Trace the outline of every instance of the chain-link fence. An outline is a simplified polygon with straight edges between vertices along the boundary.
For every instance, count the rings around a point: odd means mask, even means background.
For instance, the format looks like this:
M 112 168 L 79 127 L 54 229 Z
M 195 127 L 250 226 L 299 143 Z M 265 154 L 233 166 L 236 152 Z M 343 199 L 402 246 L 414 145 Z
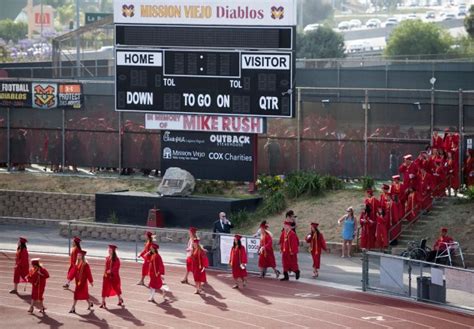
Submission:
M 461 91 L 337 88 L 308 88 L 297 88 L 297 106 L 295 119 L 282 119 L 272 118 L 267 120 L 267 133 L 259 136 L 258 173 L 284 174 L 297 170 L 314 170 L 320 173 L 350 178 L 367 175 L 377 178 L 388 178 L 397 171 L 404 153 L 417 153 L 429 145 L 432 131 L 448 129 L 459 132 L 462 140 L 474 133 L 474 92 Z M 41 111 L 36 109 L 0 108 L 0 162 L 14 169 L 19 164 L 40 164 L 54 168 L 69 166 L 121 168 L 160 169 L 160 131 L 145 129 L 145 113 L 115 113 L 112 83 L 84 81 L 85 89 L 84 109 L 78 110 L 63 110 Z M 464 143 L 461 143 L 460 154 L 465 154 Z M 101 86 L 101 93 L 94 89 L 96 84 Z
M 446 266 L 412 259 L 373 252 L 365 252 L 363 256 L 363 263 L 362 282 L 364 291 L 373 291 L 410 298 L 417 300 L 445 305 L 470 311 L 474 311 L 474 271 L 458 267 Z

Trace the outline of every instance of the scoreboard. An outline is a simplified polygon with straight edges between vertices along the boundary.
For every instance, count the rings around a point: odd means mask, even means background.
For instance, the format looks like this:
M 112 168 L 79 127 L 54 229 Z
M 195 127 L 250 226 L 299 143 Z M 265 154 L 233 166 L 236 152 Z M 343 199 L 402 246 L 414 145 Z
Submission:
M 239 1 L 237 6 L 233 1 L 202 0 L 188 1 L 178 0 L 169 5 L 159 5 L 159 1 L 147 0 L 124 2 L 114 1 L 116 71 L 116 110 L 134 112 L 253 116 L 266 117 L 293 117 L 294 97 L 293 93 L 295 59 L 294 55 L 295 35 L 294 0 L 271 1 Z

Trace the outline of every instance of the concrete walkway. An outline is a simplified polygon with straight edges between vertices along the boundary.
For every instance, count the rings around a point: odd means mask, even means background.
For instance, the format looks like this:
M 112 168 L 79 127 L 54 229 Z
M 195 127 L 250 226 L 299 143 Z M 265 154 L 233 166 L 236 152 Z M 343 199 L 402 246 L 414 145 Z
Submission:
M 312 259 L 308 252 L 304 251 L 299 253 L 299 263 L 302 274 L 302 280 L 318 284 L 323 284 L 348 289 L 361 289 L 361 261 L 360 257 L 347 258 L 341 258 L 339 254 L 323 253 L 319 278 L 312 280 Z M 28 250 L 31 252 L 68 255 L 68 240 L 59 235 L 59 229 L 55 227 L 44 227 L 24 225 L 12 225 L 0 224 L 0 250 L 15 250 L 17 242 L 19 236 L 24 236 L 28 238 Z M 87 239 L 82 242 L 82 247 L 88 251 L 88 255 L 94 257 L 105 257 L 107 253 L 107 247 L 109 243 L 117 244 L 119 248 L 119 256 L 123 259 L 130 259 L 135 260 L 137 250 L 139 254 L 143 246 L 140 241 L 137 246 L 134 242 L 116 241 L 108 241 Z M 185 244 L 169 243 L 160 243 L 160 253 L 166 263 L 185 265 Z M 277 263 L 277 267 L 281 269 L 280 258 L 278 253 L 276 253 Z

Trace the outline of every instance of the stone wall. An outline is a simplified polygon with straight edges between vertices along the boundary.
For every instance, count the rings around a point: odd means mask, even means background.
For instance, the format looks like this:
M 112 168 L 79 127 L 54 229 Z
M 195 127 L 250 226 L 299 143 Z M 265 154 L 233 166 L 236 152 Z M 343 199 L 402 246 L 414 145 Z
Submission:
M 67 220 L 76 219 L 95 218 L 95 196 L 83 194 L 70 194 L 46 192 L 18 191 L 4 190 L 0 190 L 0 216 L 17 217 L 44 219 L 58 219 Z

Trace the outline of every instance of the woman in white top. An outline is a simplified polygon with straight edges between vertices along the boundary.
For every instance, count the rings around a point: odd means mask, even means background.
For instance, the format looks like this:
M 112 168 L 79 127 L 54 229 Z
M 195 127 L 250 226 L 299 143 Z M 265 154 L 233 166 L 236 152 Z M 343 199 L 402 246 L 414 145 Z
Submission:
M 197 228 L 193 227 L 190 227 L 189 232 L 189 238 L 186 250 L 186 273 L 184 278 L 181 282 L 181 283 L 186 284 L 188 284 L 188 277 L 189 273 L 192 273 L 193 269 L 192 259 L 193 243 L 194 240 L 197 239 Z

